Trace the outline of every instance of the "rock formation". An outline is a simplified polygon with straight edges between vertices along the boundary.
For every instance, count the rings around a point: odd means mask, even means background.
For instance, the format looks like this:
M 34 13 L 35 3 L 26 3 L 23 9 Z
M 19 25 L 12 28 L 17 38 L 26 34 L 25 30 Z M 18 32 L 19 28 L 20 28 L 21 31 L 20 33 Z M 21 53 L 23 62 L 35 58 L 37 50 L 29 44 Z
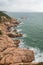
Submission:
M 35 63 L 34 64 L 32 62 L 35 58 L 34 58 L 34 52 L 30 50 L 27 49 L 22 49 L 18 47 L 19 46 L 20 40 L 17 39 L 16 40 L 11 39 L 15 37 L 22 37 L 23 34 L 20 33 L 17 33 L 16 29 L 14 32 L 11 32 L 11 31 L 10 32 L 8 28 L 10 28 L 19 25 L 20 22 L 18 22 L 18 20 L 16 18 L 13 19 L 12 17 L 11 19 L 6 18 L 5 16 L 0 17 L 2 18 L 2 21 L 5 20 L 4 22 L 0 23 L 0 65 L 4 64 L 3 65 L 20 65 L 20 64 L 23 65 L 23 64 L 20 63 L 28 63 L 28 65 L 30 64 L 31 65 L 33 64 L 34 65 Z M 16 31 L 16 32 L 15 31 Z M 15 33 L 14 32 L 15 32 Z M 2 34 L 1 33 L 2 33 Z M 25 64 L 24 65 L 25 65 Z

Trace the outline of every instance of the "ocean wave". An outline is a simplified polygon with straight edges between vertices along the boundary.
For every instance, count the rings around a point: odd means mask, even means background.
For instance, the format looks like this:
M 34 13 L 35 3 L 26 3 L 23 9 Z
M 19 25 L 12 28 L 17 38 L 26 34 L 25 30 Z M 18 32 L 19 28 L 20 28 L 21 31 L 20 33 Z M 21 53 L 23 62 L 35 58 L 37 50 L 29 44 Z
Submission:
M 24 25 L 19 25 L 17 26 L 18 28 L 23 26 Z
M 39 48 L 36 47 L 36 48 L 25 45 L 25 42 L 21 41 L 20 46 L 20 48 L 26 48 L 30 50 L 33 50 L 34 52 L 35 60 L 32 62 L 43 62 L 43 52 L 41 52 Z
M 25 23 L 21 22 L 20 25 Z
M 22 31 L 22 29 L 17 29 L 17 33 L 18 32 Z
M 20 48 L 24 48 L 24 40 L 22 39 L 20 39 L 20 43 L 19 46 Z
M 23 34 L 23 37 L 27 37 L 27 34 Z
M 35 47 L 37 48 L 31 47 L 29 47 L 29 49 L 34 51 L 35 60 L 32 62 L 43 62 L 43 52 L 41 52 L 39 48 Z

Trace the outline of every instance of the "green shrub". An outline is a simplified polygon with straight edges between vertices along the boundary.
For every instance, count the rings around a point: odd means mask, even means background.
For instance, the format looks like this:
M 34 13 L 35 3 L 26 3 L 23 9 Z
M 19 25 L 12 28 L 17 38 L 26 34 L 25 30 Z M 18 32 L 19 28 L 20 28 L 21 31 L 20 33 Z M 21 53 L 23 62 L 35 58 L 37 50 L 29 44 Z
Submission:
M 5 13 L 1 11 L 0 12 L 0 16 L 5 16 L 5 17 L 10 19 L 12 18 Z

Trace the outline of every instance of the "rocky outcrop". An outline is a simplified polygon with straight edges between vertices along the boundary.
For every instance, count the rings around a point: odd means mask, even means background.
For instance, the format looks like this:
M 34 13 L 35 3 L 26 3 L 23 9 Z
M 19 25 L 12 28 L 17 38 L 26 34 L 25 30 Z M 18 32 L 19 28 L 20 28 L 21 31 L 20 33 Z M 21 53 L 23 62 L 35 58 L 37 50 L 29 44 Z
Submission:
M 18 47 L 20 42 L 20 40 L 13 40 L 15 45 Z
M 0 38 L 0 51 L 2 51 L 8 47 L 13 46 L 15 47 L 17 45 L 15 45 L 13 40 L 6 35 L 1 35 Z
M 20 41 L 21 40 L 16 40 L 18 39 L 14 40 L 11 38 L 18 37 L 22 37 L 24 35 L 22 34 L 17 32 L 17 30 L 15 30 L 12 32 L 7 29 L 14 26 L 17 26 L 20 22 L 19 23 L 17 19 L 12 19 L 14 18 L 10 19 L 7 19 L 7 18 L 3 16 L 2 18 L 1 16 L 2 20 L 2 21 L 5 20 L 4 22 L 0 23 L 0 30 L 1 30 L 3 34 L 1 35 L 0 36 L 0 64 L 9 65 L 18 65 L 18 63 L 28 63 L 29 61 L 29 63 L 33 61 L 34 59 L 34 52 L 32 51 L 31 50 L 18 48 Z
M 7 33 L 8 36 L 12 38 L 17 37 L 22 37 L 24 35 L 20 33 L 15 33 L 11 32 L 13 33 Z
M 17 63 L 27 62 L 25 63 L 30 62 L 32 62 L 34 59 L 34 52 L 30 50 L 26 49 L 22 49 L 17 47 L 16 44 L 17 46 L 20 41 L 18 40 L 13 40 L 6 35 L 1 35 L 0 38 L 0 64 L 10 64 L 8 65 L 13 64 L 15 65 Z
M 8 27 L 16 27 L 18 24 L 19 26 L 19 23 L 21 22 L 17 21 L 18 20 L 14 18 L 13 20 L 13 18 L 8 21 L 3 23 Z
M 30 62 L 34 60 L 34 55 L 33 51 L 27 50 L 28 49 L 23 49 L 11 47 L 9 48 L 8 48 L 2 52 L 0 54 L 1 59 L 0 62 L 2 64 L 7 64 L 5 63 L 10 64 L 19 63 L 26 62 Z
M 7 27 L 3 24 L 5 23 L 0 23 L 0 28 L 4 35 L 5 34 L 6 34 L 7 31 L 8 33 Z
M 4 24 L 8 27 L 16 27 L 17 25 L 18 24 L 14 24 L 10 22 L 4 22 Z

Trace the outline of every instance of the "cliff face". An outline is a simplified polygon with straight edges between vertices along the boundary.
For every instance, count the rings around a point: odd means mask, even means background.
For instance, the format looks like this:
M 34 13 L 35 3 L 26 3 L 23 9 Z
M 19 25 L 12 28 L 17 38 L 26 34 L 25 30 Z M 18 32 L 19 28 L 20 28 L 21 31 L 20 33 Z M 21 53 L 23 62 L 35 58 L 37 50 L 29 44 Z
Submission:
M 20 42 L 20 40 L 14 40 L 10 37 L 12 35 L 12 37 L 15 35 L 15 37 L 21 37 L 22 35 L 18 33 L 17 33 L 17 30 L 15 34 L 13 32 L 9 31 L 9 29 L 7 29 L 13 27 L 13 26 L 15 27 L 16 26 L 19 25 L 19 22 L 17 21 L 17 19 L 14 18 L 14 19 L 12 18 L 10 19 L 5 16 L 0 16 L 1 17 L 1 20 L 0 21 L 3 21 L 0 23 L 0 65 L 2 64 L 4 64 L 4 65 L 19 65 L 20 63 L 27 63 L 30 64 L 34 60 L 34 52 L 30 50 L 27 49 L 21 49 L 21 48 L 18 48 Z M 1 33 L 3 33 L 1 34 Z M 8 35 L 8 34 L 10 34 Z M 13 34 L 12 34 L 13 33 Z M 9 35 L 10 35 L 10 36 Z

